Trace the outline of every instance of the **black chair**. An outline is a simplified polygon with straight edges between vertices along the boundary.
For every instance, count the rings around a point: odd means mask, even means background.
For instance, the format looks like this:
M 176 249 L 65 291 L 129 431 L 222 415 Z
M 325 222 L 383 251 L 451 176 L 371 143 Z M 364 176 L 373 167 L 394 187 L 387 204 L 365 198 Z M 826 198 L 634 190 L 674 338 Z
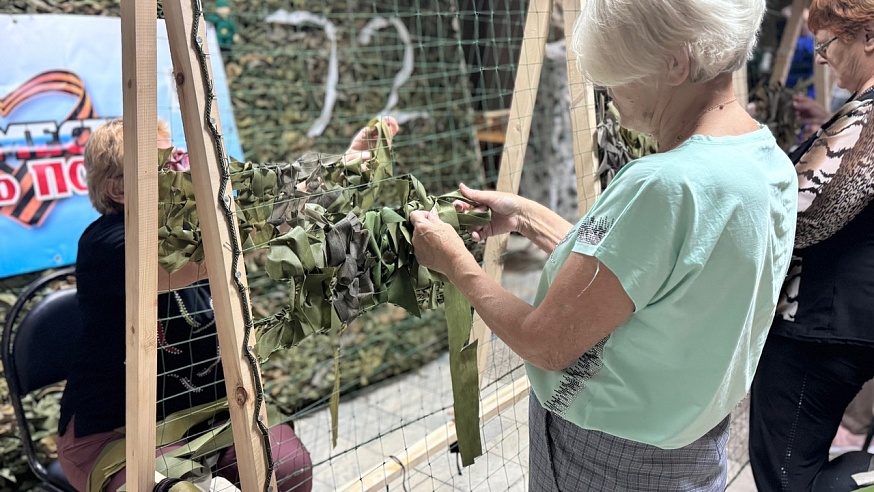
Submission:
M 22 402 L 24 396 L 67 379 L 72 343 L 82 334 L 82 322 L 79 314 L 75 288 L 66 288 L 51 292 L 24 312 L 27 305 L 52 282 L 73 274 L 73 267 L 54 272 L 39 279 L 27 286 L 7 315 L 2 334 L 2 364 L 8 381 L 9 395 L 14 411 L 28 464 L 40 482 L 34 489 L 53 492 L 76 492 L 66 479 L 57 460 L 44 464 L 38 460 L 36 447 Z M 21 321 L 16 323 L 17 319 L 23 315 Z

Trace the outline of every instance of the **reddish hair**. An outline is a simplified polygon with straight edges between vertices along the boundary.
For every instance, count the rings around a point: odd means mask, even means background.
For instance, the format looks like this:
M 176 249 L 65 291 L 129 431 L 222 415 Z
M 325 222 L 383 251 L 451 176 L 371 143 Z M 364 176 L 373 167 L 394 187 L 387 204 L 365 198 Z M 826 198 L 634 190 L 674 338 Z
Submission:
M 809 10 L 808 26 L 811 32 L 827 29 L 843 40 L 848 41 L 856 35 L 863 27 L 865 23 L 874 20 L 874 0 L 813 0 Z

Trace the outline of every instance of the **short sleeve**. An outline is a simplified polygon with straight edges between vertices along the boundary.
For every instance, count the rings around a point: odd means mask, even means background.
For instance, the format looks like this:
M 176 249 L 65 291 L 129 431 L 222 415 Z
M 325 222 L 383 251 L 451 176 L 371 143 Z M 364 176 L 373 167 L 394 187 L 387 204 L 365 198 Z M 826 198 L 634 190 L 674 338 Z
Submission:
M 617 276 L 627 294 L 634 303 L 636 312 L 655 301 L 662 295 L 675 287 L 670 280 L 684 248 L 688 234 L 696 222 L 694 200 L 690 188 L 682 177 L 668 176 L 656 169 L 651 172 L 640 162 L 616 177 L 581 222 L 574 238 L 573 252 L 596 257 Z

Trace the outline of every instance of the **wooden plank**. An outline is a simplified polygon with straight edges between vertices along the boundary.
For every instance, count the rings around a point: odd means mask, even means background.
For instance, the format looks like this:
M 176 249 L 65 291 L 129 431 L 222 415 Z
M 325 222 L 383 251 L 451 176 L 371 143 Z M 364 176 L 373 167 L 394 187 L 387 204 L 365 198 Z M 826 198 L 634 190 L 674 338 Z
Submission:
M 746 64 L 743 64 L 742 67 L 733 74 L 733 79 L 734 93 L 741 105 L 745 108 L 748 102 L 749 103 L 747 69 Z
M 571 38 L 575 22 L 579 16 L 585 0 L 564 2 L 564 20 L 566 40 L 567 66 L 571 104 L 570 105 L 574 162 L 576 174 L 579 212 L 582 217 L 594 203 L 600 193 L 600 182 L 598 175 L 597 141 L 595 135 L 597 122 L 593 87 L 585 80 L 577 67 L 577 58 L 572 46 Z
M 551 0 L 530 0 L 515 80 L 507 131 L 502 153 L 496 189 L 503 192 L 518 193 L 524 158 L 527 147 L 535 102 L 549 29 L 549 21 L 552 5 Z M 502 257 L 506 249 L 508 235 L 502 235 L 488 238 L 485 246 L 483 269 L 500 285 L 503 271 Z M 474 320 L 470 341 L 478 340 L 478 372 L 482 373 L 487 362 L 489 352 L 490 330 L 478 314 L 474 312 Z
M 154 486 L 156 428 L 157 372 L 157 306 L 158 210 L 157 183 L 158 179 L 157 126 L 157 77 L 156 0 L 126 0 L 121 5 L 123 108 L 125 227 L 126 365 L 126 452 L 127 490 L 131 492 L 150 492 Z
M 810 0 L 793 0 L 790 17 L 787 22 L 784 30 L 778 50 L 776 54 L 770 80 L 771 84 L 779 83 L 785 86 L 789 71 L 803 23 L 803 11 L 810 4 Z
M 831 105 L 833 83 L 831 69 L 826 65 L 815 63 L 814 68 L 814 83 L 816 100 L 820 104 L 830 113 L 829 109 Z
M 398 458 L 398 461 L 393 460 L 387 460 L 370 470 L 359 479 L 351 481 L 337 490 L 345 492 L 375 492 L 383 490 L 394 481 L 402 477 L 405 473 L 428 460 L 437 453 L 442 452 L 451 444 L 456 441 L 456 431 L 454 422 L 450 422 L 433 431 L 412 446 L 389 455 Z M 483 425 L 507 409 L 515 405 L 529 394 L 529 384 L 527 376 L 523 376 L 502 388 L 490 397 L 483 401 L 481 419 Z
M 499 144 L 505 143 L 505 137 L 506 133 L 499 131 L 477 131 L 476 134 L 477 140 L 481 142 Z
M 235 271 L 232 265 L 232 245 L 240 249 L 236 220 L 232 220 L 233 240 L 218 197 L 221 182 L 219 158 L 213 144 L 213 138 L 204 115 L 208 95 L 200 64 L 197 46 L 191 35 L 194 16 L 190 0 L 165 0 L 163 4 L 187 148 L 190 156 L 191 170 L 204 245 L 205 259 L 212 295 L 222 363 L 227 391 L 242 490 L 249 491 L 263 490 L 267 471 L 265 456 L 266 450 L 255 416 L 256 382 L 260 382 L 260 371 L 253 371 L 245 355 L 246 349 L 243 345 L 245 327 L 244 316 L 250 316 L 247 306 L 243 305 L 234 280 L 238 275 L 248 291 L 244 261 L 240 257 Z M 206 26 L 201 16 L 198 22 L 198 31 L 203 50 L 207 53 Z M 217 128 L 221 129 L 217 103 L 213 97 L 209 115 Z M 222 197 L 233 209 L 232 190 L 229 184 Z M 267 423 L 266 405 L 262 405 L 257 419 Z M 208 62 L 206 79 L 213 80 Z M 253 333 L 248 342 L 251 347 L 256 346 Z M 271 476 L 272 490 L 276 490 L 275 476 Z

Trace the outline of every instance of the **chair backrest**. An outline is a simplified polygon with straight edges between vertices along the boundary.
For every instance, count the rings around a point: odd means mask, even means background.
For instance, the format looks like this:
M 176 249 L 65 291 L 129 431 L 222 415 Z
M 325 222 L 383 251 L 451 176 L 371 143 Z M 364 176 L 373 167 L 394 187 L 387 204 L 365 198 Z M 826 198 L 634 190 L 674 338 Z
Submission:
M 65 380 L 68 373 L 72 346 L 82 332 L 82 324 L 74 287 L 52 292 L 38 302 L 25 316 L 19 324 L 11 348 L 10 366 L 4 365 L 8 376 L 14 380 L 15 389 L 21 396 L 49 385 Z
M 70 268 L 55 272 L 32 283 L 24 290 L 8 313 L 4 324 L 2 338 L 2 360 L 9 391 L 9 398 L 14 410 L 28 463 L 38 478 L 45 483 L 40 487 L 44 490 L 66 491 L 72 489 L 59 472 L 51 472 L 39 461 L 22 401 L 24 396 L 43 387 L 63 381 L 67 378 L 73 347 L 83 331 L 83 325 L 79 311 L 75 288 L 65 288 L 51 292 L 28 309 L 18 323 L 18 318 L 36 295 L 44 290 L 49 283 L 72 274 L 74 269 Z

